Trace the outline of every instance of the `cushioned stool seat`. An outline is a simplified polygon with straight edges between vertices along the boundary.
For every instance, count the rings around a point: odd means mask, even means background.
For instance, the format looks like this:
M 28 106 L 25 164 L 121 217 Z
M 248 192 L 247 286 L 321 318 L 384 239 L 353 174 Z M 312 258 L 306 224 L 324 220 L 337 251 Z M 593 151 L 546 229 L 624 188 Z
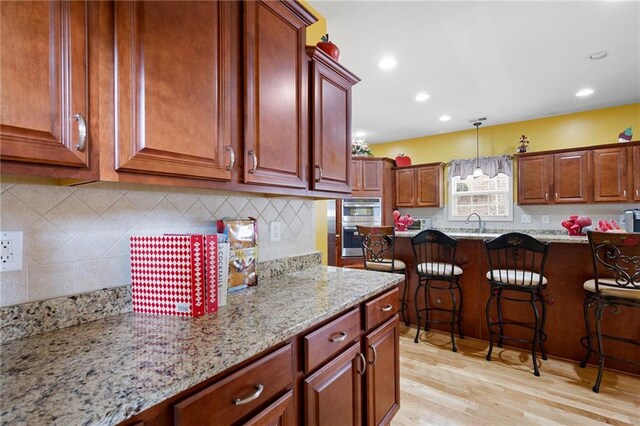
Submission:
M 540 281 L 540 275 L 535 272 L 524 270 L 502 269 L 490 270 L 486 275 L 486 279 L 493 279 L 498 284 L 503 283 L 507 285 L 531 285 L 532 282 L 536 286 Z M 542 285 L 547 285 L 547 279 L 543 276 L 542 279 Z
M 428 262 L 417 265 L 417 269 L 419 273 L 441 276 L 462 275 L 463 272 L 461 268 L 455 265 L 449 263 L 439 262 Z M 453 268 L 453 274 L 452 271 L 452 266 Z
M 584 289 L 593 293 L 598 293 L 604 296 L 609 296 L 618 297 L 635 300 L 640 300 L 640 292 L 638 288 L 632 287 L 627 288 L 618 286 L 614 287 L 603 286 L 599 286 L 596 292 L 595 279 L 592 279 L 585 282 L 583 287 Z M 600 279 L 598 283 L 602 284 L 617 285 L 614 279 Z
M 383 261 L 381 262 L 368 261 L 366 264 L 366 269 L 373 270 L 389 272 L 405 270 L 407 265 L 403 261 L 396 259 L 393 260 L 393 264 L 391 259 L 383 259 Z

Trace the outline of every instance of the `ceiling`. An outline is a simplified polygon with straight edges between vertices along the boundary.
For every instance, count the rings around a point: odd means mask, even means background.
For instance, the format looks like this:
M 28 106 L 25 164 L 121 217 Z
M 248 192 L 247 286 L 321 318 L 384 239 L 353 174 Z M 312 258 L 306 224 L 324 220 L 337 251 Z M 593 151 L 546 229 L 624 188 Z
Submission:
M 330 39 L 341 49 L 340 63 L 363 79 L 353 90 L 352 134 L 364 133 L 370 144 L 469 129 L 474 129 L 469 120 L 487 116 L 486 126 L 640 102 L 640 2 L 636 1 L 391 1 L 333 1 L 311 0 L 311 5 L 326 17 Z M 385 71 L 378 67 L 379 60 L 389 54 L 397 60 L 397 67 Z M 587 60 L 589 54 L 606 50 L 607 57 L 597 61 Z M 427 101 L 418 104 L 414 98 L 420 90 L 431 95 Z M 576 98 L 575 93 L 584 88 L 593 88 L 594 94 Z M 447 123 L 438 120 L 445 113 L 452 117 Z

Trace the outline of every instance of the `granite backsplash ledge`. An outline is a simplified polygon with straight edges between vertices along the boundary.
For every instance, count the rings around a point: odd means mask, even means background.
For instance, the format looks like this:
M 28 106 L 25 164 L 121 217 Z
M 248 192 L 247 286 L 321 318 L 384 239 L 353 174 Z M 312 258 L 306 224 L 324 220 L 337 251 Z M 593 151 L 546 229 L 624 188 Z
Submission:
M 76 295 L 4 307 L 0 307 L 0 343 L 89 322 L 116 315 L 132 312 L 131 291 L 131 285 L 104 289 Z M 320 265 L 322 256 L 320 252 L 305 254 L 260 262 L 258 263 L 259 280 L 273 278 L 292 272 L 300 271 L 315 266 Z

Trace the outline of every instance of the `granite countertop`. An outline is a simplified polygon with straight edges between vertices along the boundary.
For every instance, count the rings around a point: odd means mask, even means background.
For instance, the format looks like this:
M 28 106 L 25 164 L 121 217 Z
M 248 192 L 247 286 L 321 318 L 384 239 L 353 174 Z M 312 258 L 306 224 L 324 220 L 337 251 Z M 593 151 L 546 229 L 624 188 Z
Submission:
M 494 238 L 508 232 L 521 232 L 529 235 L 543 242 L 556 243 L 569 243 L 588 244 L 588 240 L 586 236 L 572 236 L 565 234 L 554 233 L 541 231 L 530 231 L 508 230 L 504 230 L 504 232 L 497 233 L 483 232 L 485 233 L 455 231 L 448 231 L 442 230 L 448 235 L 455 238 L 473 240 L 485 240 Z M 412 237 L 418 234 L 421 230 L 412 230 L 410 231 L 396 231 L 395 235 L 398 237 Z
M 52 332 L 7 342 L 2 345 L 1 385 L 2 389 L 0 422 L 8 424 L 116 424 L 267 349 L 332 316 L 402 281 L 402 275 L 361 270 L 316 266 L 311 268 L 262 281 L 258 286 L 229 295 L 227 305 L 214 314 L 194 319 L 156 316 L 128 313 Z

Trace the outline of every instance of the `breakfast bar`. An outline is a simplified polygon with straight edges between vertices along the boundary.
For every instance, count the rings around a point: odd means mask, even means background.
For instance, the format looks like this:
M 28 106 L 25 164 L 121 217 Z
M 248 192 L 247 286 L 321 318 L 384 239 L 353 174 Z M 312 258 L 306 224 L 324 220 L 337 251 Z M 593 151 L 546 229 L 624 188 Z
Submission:
M 586 334 L 583 312 L 584 289 L 582 284 L 593 276 L 590 249 L 586 237 L 549 234 L 531 235 L 541 241 L 550 243 L 544 274 L 549 283 L 543 297 L 547 306 L 546 332 L 548 337 L 544 347 L 549 355 L 580 362 L 586 352 L 580 344 L 580 338 Z M 488 270 L 486 251 L 483 241 L 497 237 L 499 233 L 481 233 L 450 232 L 446 234 L 458 239 L 456 263 L 464 270 L 460 282 L 464 296 L 462 311 L 462 325 L 465 336 L 486 341 L 489 339 L 486 321 L 485 308 L 489 295 L 489 287 L 485 276 Z M 414 295 L 417 281 L 416 269 L 411 240 L 419 231 L 396 232 L 395 257 L 406 262 L 409 286 L 407 293 L 407 311 L 410 322 L 416 324 Z M 606 310 L 603 320 L 603 328 L 618 336 L 637 339 L 640 332 L 640 316 L 635 309 L 620 309 L 620 311 Z M 615 343 L 606 349 L 614 357 L 640 362 L 640 354 L 634 346 Z M 531 307 L 505 304 L 504 308 L 505 316 L 524 321 L 532 321 Z M 640 373 L 640 367 L 607 359 L 606 367 L 636 374 Z M 431 306 L 447 306 L 450 302 L 449 291 L 431 292 Z M 449 332 L 449 324 L 433 324 L 431 328 Z M 523 348 L 528 347 L 521 343 L 509 341 L 507 345 Z M 514 330 L 515 334 L 520 331 L 524 339 L 524 330 Z M 421 300 L 419 306 L 424 307 Z

